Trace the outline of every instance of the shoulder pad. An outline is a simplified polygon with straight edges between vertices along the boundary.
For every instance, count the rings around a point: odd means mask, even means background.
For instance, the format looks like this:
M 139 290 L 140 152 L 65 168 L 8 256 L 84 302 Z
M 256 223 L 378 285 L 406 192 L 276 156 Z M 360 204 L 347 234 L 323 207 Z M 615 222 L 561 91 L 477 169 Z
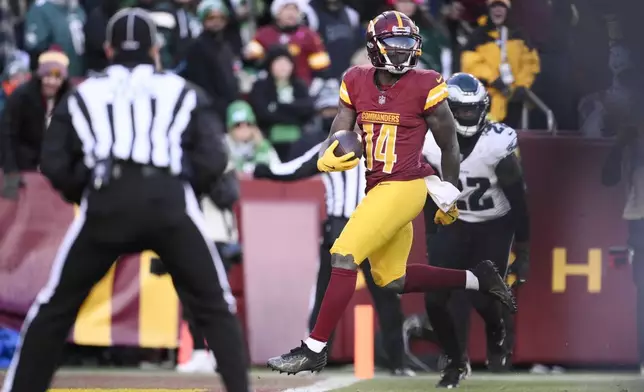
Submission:
M 354 78 L 366 72 L 370 66 L 364 65 L 354 65 L 349 68 L 343 73 L 342 78 L 344 80 Z
M 489 122 L 484 128 L 482 138 L 486 139 L 488 151 L 500 160 L 513 153 L 518 149 L 518 141 L 517 132 L 512 128 L 503 123 Z
M 432 110 L 448 97 L 448 91 L 446 83 L 441 74 L 433 70 L 413 70 L 414 74 L 418 80 L 414 83 L 418 88 L 417 90 L 420 94 L 423 101 L 423 113 L 428 112 Z

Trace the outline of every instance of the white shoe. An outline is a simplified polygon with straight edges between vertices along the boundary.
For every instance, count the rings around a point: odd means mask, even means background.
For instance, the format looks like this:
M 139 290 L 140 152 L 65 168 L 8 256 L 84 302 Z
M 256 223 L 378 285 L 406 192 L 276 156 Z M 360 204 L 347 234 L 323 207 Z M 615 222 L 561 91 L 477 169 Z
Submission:
M 180 373 L 188 373 L 195 374 L 193 373 L 208 374 L 214 374 L 217 365 L 214 356 L 210 351 L 206 350 L 195 350 L 192 354 L 191 359 L 187 362 L 183 364 L 177 365 L 176 371 Z
M 392 376 L 403 377 L 414 377 L 417 375 L 416 374 L 412 369 L 405 367 L 401 368 L 399 368 L 392 370 Z

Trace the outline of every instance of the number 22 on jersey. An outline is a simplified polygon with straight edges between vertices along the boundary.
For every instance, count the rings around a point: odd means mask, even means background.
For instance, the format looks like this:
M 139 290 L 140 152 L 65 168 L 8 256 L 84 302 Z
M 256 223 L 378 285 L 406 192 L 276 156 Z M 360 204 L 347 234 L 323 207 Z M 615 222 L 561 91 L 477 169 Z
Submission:
M 365 149 L 366 169 L 372 172 L 374 164 L 374 160 L 383 163 L 383 172 L 388 174 L 392 173 L 394 165 L 398 159 L 395 151 L 397 131 L 398 127 L 396 125 L 388 124 L 363 123 L 362 127 L 365 133 Z M 379 129 L 378 136 L 374 143 L 375 130 Z

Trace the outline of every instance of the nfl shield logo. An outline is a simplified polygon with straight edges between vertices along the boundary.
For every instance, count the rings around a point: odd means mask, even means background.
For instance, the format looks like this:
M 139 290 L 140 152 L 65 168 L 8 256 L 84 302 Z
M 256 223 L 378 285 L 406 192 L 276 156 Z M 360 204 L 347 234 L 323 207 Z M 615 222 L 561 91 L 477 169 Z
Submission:
M 386 102 L 386 97 L 384 95 L 380 95 L 382 96 L 379 96 L 378 102 L 381 106 L 382 105 Z

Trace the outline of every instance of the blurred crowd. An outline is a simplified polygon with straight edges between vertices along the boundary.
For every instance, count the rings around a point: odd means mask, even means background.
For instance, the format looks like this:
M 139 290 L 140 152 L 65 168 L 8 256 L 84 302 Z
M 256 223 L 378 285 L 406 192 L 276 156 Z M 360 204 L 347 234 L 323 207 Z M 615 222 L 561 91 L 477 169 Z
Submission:
M 38 170 L 42 138 L 56 103 L 74 85 L 92 73 L 100 73 L 108 64 L 103 48 L 109 18 L 124 7 L 138 7 L 148 10 L 157 26 L 161 57 L 160 69 L 178 74 L 207 91 L 227 130 L 226 140 L 231 153 L 230 172 L 252 173 L 256 164 L 292 160 L 325 138 L 337 111 L 341 78 L 348 66 L 368 63 L 364 39 L 366 24 L 383 10 L 395 10 L 409 16 L 418 26 L 424 43 L 419 67 L 437 70 L 446 78 L 456 72 L 470 72 L 487 86 L 491 99 L 490 118 L 520 129 L 547 129 L 546 108 L 552 111 L 558 129 L 593 138 L 614 137 L 631 146 L 644 127 L 632 127 L 643 119 L 635 106 L 642 81 L 637 69 L 643 58 L 638 48 L 641 35 L 632 28 L 642 22 L 644 2 L 624 0 L 79 0 L 1 0 L 0 5 L 0 168 L 4 173 L 0 197 L 16 200 L 21 184 L 21 172 Z M 230 202 L 205 201 L 204 212 L 217 222 L 210 227 L 214 240 L 229 247 L 219 249 L 225 259 L 238 257 L 237 235 Z
M 634 69 L 623 39 L 623 18 L 608 5 L 620 2 L 567 0 L 202 0 L 74 0 L 7 0 L 0 2 L 0 60 L 2 87 L 0 94 L 0 163 L 8 178 L 3 195 L 11 197 L 21 181 L 11 173 L 37 169 L 41 138 L 56 101 L 73 85 L 92 72 L 101 72 L 108 63 L 103 50 L 108 18 L 123 7 L 134 6 L 149 10 L 158 28 L 162 70 L 177 73 L 206 90 L 229 131 L 227 136 L 236 170 L 250 172 L 256 163 L 291 159 L 323 138 L 337 109 L 339 85 L 343 72 L 352 64 L 368 63 L 364 47 L 364 30 L 367 22 L 383 10 L 394 9 L 411 17 L 418 24 L 424 44 L 420 67 L 435 69 L 447 76 L 459 71 L 471 73 L 487 84 L 492 100 L 490 118 L 519 128 L 546 129 L 545 111 L 533 102 L 536 96 L 553 112 L 559 129 L 576 130 L 591 137 L 613 136 L 613 125 L 621 116 L 612 109 L 619 106 Z M 524 107 L 531 109 L 527 118 L 521 116 Z

